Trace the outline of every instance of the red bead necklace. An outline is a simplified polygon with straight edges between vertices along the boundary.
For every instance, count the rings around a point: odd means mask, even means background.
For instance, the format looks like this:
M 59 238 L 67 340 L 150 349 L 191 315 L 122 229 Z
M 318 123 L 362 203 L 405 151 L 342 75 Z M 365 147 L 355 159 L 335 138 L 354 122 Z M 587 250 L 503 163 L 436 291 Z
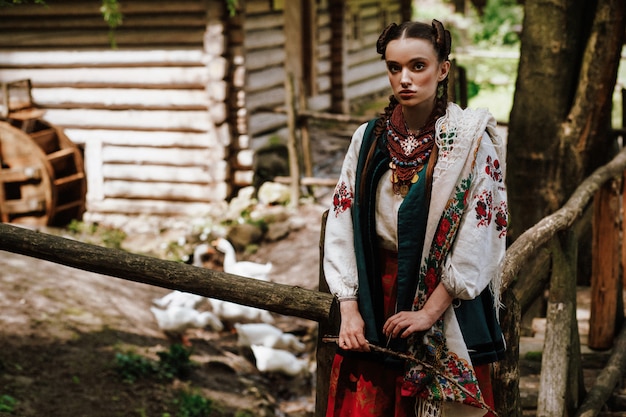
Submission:
M 423 168 L 429 157 L 434 145 L 435 119 L 430 120 L 423 128 L 414 133 L 408 129 L 402 111 L 402 107 L 398 105 L 393 111 L 391 116 L 386 120 L 387 130 L 387 137 L 386 144 L 389 151 L 391 160 L 389 166 L 392 171 L 391 179 L 394 193 L 403 197 L 408 193 L 410 186 L 418 181 L 419 177 L 419 173 Z

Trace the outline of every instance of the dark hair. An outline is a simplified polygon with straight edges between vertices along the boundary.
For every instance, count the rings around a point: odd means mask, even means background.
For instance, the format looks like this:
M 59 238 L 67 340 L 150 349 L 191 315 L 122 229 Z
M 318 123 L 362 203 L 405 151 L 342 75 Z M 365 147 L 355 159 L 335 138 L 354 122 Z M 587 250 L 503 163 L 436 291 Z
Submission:
M 409 21 L 401 24 L 392 23 L 385 28 L 379 37 L 376 46 L 377 52 L 381 55 L 381 59 L 385 59 L 385 55 L 387 46 L 390 41 L 405 38 L 411 38 L 424 39 L 431 42 L 437 54 L 438 59 L 440 63 L 448 60 L 451 49 L 451 39 L 450 32 L 444 28 L 443 24 L 437 20 L 433 19 L 430 26 L 426 23 Z M 435 106 L 432 117 L 439 117 L 445 114 L 448 100 L 448 76 L 444 80 L 440 81 L 438 88 L 442 88 L 442 94 L 436 98 Z M 389 104 L 377 122 L 375 132 L 377 136 L 383 131 L 385 120 L 399 103 L 392 94 L 389 98 Z

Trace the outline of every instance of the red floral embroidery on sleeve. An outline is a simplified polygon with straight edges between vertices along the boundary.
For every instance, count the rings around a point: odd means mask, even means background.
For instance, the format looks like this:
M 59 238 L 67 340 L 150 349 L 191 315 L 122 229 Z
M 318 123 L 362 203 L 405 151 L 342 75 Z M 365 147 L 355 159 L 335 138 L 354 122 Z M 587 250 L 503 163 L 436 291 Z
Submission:
M 482 193 L 476 196 L 477 201 L 475 210 L 476 214 L 476 218 L 478 222 L 477 226 L 487 226 L 491 223 L 492 217 L 492 194 L 484 190 Z
M 336 217 L 341 213 L 346 211 L 351 208 L 354 196 L 352 190 L 348 188 L 347 184 L 342 181 L 335 189 L 333 197 L 333 209 Z
M 507 203 L 503 201 L 499 206 L 495 208 L 496 212 L 495 220 L 496 226 L 496 230 L 500 231 L 499 237 L 501 238 L 507 235 L 508 217 L 508 208 Z
M 487 156 L 485 171 L 495 182 L 503 182 L 503 177 L 501 167 L 498 159 L 494 159 L 492 160 L 491 156 Z

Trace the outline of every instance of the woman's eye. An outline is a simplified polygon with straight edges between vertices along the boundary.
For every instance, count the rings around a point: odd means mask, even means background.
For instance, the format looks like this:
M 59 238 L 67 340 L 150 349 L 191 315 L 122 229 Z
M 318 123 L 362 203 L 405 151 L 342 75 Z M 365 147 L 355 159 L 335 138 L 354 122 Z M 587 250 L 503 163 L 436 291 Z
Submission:
M 388 71 L 392 73 L 396 73 L 400 71 L 400 67 L 396 65 L 388 65 Z
M 425 65 L 422 63 L 418 63 L 414 64 L 414 69 L 416 70 L 420 70 L 424 69 Z

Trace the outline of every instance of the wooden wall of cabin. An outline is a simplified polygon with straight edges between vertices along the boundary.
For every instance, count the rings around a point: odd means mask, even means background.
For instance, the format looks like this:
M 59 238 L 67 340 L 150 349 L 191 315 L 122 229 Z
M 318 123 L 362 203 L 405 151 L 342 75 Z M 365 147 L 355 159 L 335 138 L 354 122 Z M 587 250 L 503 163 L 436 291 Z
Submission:
M 410 18 L 410 2 L 398 1 L 348 0 L 344 11 L 346 32 L 344 38 L 346 44 L 343 48 L 345 55 L 345 60 L 343 64 L 345 71 L 341 84 L 344 85 L 343 100 L 338 100 L 343 111 L 348 112 L 353 111 L 358 106 L 371 99 L 375 99 L 391 93 L 384 64 L 376 52 L 376 43 L 381 32 L 389 24 L 393 22 L 399 23 L 406 19 Z
M 285 83 L 289 73 L 293 74 L 297 95 L 296 102 L 307 110 L 350 113 L 365 101 L 386 95 L 389 90 L 385 67 L 375 50 L 375 43 L 382 29 L 389 23 L 411 18 L 411 1 L 359 0 L 243 0 L 243 17 L 246 82 L 245 92 L 247 123 L 248 130 L 242 135 L 242 146 L 233 165 L 239 169 L 235 174 L 235 184 L 249 184 L 254 173 L 245 168 L 253 164 L 254 152 L 274 142 L 284 142 L 286 135 L 286 115 L 277 110 L 286 106 Z
M 100 3 L 92 0 L 58 0 L 45 6 L 30 4 L 0 8 L 0 83 L 29 77 L 32 81 L 34 102 L 46 111 L 44 118 L 65 130 L 70 139 L 84 148 L 86 173 L 88 181 L 87 213 L 96 217 L 104 213 L 183 215 L 204 213 L 214 202 L 223 202 L 229 192 L 227 181 L 228 169 L 224 151 L 230 144 L 230 133 L 227 121 L 226 48 L 224 29 L 224 2 L 220 0 L 131 0 L 119 2 L 125 21 L 114 33 L 117 48 L 112 48 L 107 27 L 99 11 Z

